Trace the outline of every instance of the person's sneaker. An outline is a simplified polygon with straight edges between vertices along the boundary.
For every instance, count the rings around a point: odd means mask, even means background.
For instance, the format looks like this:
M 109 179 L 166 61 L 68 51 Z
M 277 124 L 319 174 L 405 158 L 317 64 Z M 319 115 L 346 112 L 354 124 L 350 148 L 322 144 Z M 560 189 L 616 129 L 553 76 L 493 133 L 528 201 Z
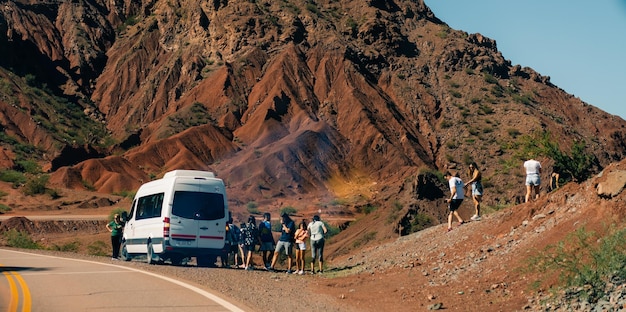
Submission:
M 476 221 L 482 220 L 481 219 L 481 217 L 477 215 L 475 215 L 471 217 L 471 220 Z
M 287 274 L 291 274 L 294 273 L 290 270 L 287 270 L 286 273 Z
M 303 269 L 302 271 L 301 269 L 298 273 L 299 275 L 303 275 L 304 273 Z
M 275 269 L 271 267 L 269 267 L 266 269 L 270 272 L 275 272 Z

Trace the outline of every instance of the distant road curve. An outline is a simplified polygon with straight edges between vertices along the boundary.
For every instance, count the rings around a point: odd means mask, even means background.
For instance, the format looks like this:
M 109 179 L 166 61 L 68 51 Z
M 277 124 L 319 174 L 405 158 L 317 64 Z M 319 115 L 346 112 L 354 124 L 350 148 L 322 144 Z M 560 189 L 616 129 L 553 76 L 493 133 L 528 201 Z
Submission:
M 45 311 L 43 312 L 102 310 L 131 311 L 208 311 L 212 312 L 233 311 L 239 312 L 243 310 L 222 298 L 203 289 L 175 279 L 121 265 L 31 253 L 0 248 L 0 311 Z

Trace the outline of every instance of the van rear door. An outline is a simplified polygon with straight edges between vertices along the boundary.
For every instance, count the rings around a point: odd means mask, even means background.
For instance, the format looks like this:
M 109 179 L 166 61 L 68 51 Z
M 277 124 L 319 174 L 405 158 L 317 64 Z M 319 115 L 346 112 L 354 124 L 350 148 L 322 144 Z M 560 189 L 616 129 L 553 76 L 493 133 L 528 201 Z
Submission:
M 222 249 L 224 247 L 226 220 L 227 220 L 226 209 L 226 202 L 223 190 L 223 185 L 220 183 L 201 185 L 202 202 L 203 204 L 197 212 L 196 217 L 199 224 L 198 239 L 198 248 Z
M 224 197 L 219 186 L 211 185 L 207 185 L 207 181 L 203 179 L 179 179 L 176 183 L 173 200 L 170 226 L 170 244 L 175 247 L 194 248 L 212 248 L 219 249 L 223 248 L 225 231 L 225 216 Z M 216 187 L 220 192 L 215 194 Z

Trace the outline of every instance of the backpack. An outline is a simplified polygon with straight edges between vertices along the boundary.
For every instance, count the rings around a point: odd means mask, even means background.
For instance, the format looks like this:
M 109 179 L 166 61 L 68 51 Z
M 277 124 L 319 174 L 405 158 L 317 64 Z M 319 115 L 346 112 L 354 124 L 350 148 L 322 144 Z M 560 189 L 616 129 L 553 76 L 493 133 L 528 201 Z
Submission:
M 275 240 L 274 239 L 271 232 L 271 225 L 267 225 L 265 221 L 262 221 L 259 225 L 259 229 L 261 241 L 264 242 L 272 242 Z

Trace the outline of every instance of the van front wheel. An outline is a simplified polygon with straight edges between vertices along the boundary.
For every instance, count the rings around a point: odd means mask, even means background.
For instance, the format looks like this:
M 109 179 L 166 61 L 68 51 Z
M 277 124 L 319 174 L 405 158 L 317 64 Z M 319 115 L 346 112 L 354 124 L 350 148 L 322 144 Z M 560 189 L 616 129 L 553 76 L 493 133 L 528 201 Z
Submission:
M 130 261 L 132 258 L 128 253 L 127 247 L 125 242 L 121 244 L 123 245 L 122 246 L 120 254 L 122 260 L 125 261 Z

